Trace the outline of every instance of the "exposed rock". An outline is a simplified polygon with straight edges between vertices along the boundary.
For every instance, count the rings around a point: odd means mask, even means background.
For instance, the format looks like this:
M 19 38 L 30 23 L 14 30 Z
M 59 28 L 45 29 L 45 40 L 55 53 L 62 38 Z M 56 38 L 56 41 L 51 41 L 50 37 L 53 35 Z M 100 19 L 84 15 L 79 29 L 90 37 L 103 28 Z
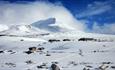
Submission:
M 57 64 L 52 64 L 51 67 L 52 70 L 60 70 L 59 66 L 55 65 Z

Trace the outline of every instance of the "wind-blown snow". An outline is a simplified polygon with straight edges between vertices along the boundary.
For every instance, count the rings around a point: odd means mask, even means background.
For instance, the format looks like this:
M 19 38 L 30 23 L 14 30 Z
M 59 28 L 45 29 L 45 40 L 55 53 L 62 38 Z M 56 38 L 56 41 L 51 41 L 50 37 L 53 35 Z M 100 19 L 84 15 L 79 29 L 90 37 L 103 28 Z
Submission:
M 0 32 L 3 31 L 8 30 L 10 28 L 6 25 L 0 24 Z
M 73 27 L 77 25 L 71 26 L 73 24 L 69 23 L 71 24 L 67 24 L 59 22 L 58 21 L 56 18 L 49 18 L 49 19 L 38 21 L 34 23 L 31 24 L 31 25 L 40 29 L 47 30 L 45 31 L 55 32 L 68 31 L 74 31 L 72 30 L 76 31 L 80 31 L 75 27 Z
M 85 24 L 81 22 L 74 17 L 69 10 L 64 7 L 62 6 L 64 5 L 56 5 L 51 3 L 39 2 L 33 2 L 31 3 L 24 4 L 10 3 L 6 3 L 0 4 L 0 24 L 5 24 L 9 25 L 14 24 L 26 24 L 24 25 L 28 24 L 27 25 L 38 21 L 40 20 L 44 20 L 48 18 L 56 18 L 56 22 L 55 26 L 57 25 L 61 27 L 61 28 L 65 27 L 64 28 L 74 29 L 81 30 L 83 31 L 86 27 Z
M 56 24 L 56 19 L 54 18 L 50 18 L 46 20 L 42 20 L 31 24 L 31 25 L 40 29 L 44 29 L 45 30 L 54 32 L 59 31 L 60 31 L 60 28 L 55 26 L 51 26 L 49 25 Z

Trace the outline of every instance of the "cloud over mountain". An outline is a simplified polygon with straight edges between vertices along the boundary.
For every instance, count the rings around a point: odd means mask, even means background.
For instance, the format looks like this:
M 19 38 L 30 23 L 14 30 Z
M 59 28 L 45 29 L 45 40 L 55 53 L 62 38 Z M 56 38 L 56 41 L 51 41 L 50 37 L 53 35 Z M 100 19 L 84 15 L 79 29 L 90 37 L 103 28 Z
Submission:
M 62 26 L 71 27 L 73 27 L 70 29 L 74 29 L 83 30 L 85 29 L 85 25 L 79 21 L 74 18 L 70 11 L 63 6 L 59 4 L 58 6 L 58 4 L 54 4 L 47 2 L 35 1 L 37 2 L 30 2 L 25 4 L 21 3 L 22 4 L 14 3 L 2 3 L 0 6 L 0 24 L 30 24 L 39 20 L 41 20 L 54 17 L 55 19 L 56 17 L 56 24 L 58 24 Z

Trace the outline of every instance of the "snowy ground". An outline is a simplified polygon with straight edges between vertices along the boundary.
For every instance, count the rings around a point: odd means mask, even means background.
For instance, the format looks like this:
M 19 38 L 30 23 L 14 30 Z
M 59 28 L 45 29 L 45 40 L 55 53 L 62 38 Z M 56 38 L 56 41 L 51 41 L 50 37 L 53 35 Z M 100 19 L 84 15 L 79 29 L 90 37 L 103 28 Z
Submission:
M 42 38 L 43 39 L 35 38 L 31 38 L 15 37 L 11 37 L 3 36 L 5 37 L 0 37 L 0 51 L 5 51 L 2 53 L 0 53 L 0 70 L 50 70 L 50 65 L 51 67 L 52 62 L 56 62 L 58 66 L 59 66 L 61 70 L 97 70 L 115 70 L 115 41 L 109 42 L 104 42 L 84 41 L 72 40 L 74 39 L 73 37 L 71 41 L 62 41 L 62 40 L 58 42 L 52 42 L 54 43 L 47 42 L 47 39 L 45 40 L 46 37 Z M 28 54 L 24 53 L 26 50 L 27 52 L 29 47 L 35 47 L 40 48 L 38 47 L 42 47 L 46 48 L 42 51 L 35 51 L 34 53 Z M 37 66 L 43 65 L 44 63 L 44 67 L 42 68 L 37 68 Z M 19 41 L 22 39 L 24 39 L 24 41 Z M 106 69 L 101 69 L 101 68 L 105 68 Z M 50 56 L 47 56 L 48 55 Z

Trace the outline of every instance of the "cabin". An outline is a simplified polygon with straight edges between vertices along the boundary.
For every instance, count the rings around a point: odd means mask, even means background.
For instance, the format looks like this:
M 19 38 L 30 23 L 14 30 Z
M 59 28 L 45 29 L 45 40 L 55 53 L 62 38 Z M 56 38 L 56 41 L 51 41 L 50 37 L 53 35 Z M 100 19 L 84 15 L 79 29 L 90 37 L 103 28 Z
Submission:
M 37 51 L 37 48 L 35 47 L 31 47 L 30 46 L 29 51 L 33 52 Z
M 78 39 L 78 41 L 97 41 L 97 39 L 91 38 L 82 38 Z
M 72 41 L 69 39 L 63 39 L 63 41 Z
M 53 39 L 49 39 L 48 42 L 52 43 L 53 42 L 59 42 L 61 40 Z
M 4 51 L 0 51 L 0 53 L 4 53 Z
M 37 49 L 36 47 L 30 47 L 28 48 L 29 50 L 28 51 L 24 51 L 24 53 L 29 54 L 33 53 L 38 50 Z

